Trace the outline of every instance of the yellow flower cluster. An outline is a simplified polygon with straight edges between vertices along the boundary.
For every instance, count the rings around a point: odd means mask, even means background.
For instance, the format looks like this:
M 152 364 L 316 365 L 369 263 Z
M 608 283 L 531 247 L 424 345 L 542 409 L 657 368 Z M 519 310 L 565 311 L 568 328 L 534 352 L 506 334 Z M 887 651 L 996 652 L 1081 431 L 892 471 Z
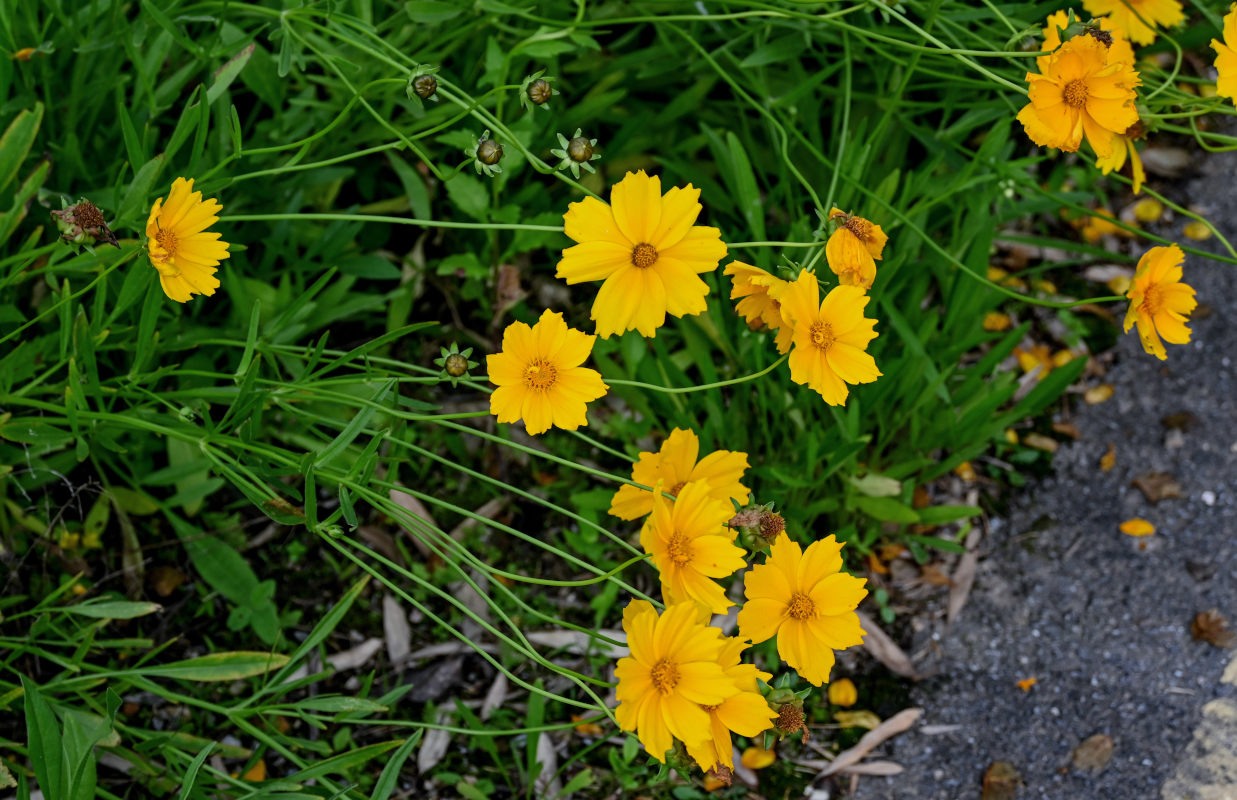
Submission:
M 866 594 L 863 580 L 842 572 L 841 545 L 832 535 L 803 549 L 783 531 L 775 531 L 769 556 L 745 576 L 746 603 L 738 614 L 739 637 L 729 637 L 708 624 L 711 614 L 725 614 L 733 604 L 719 582 L 747 566 L 744 550 L 735 544 L 734 506 L 746 504 L 751 492 L 741 483 L 747 464 L 747 454 L 722 450 L 700 457 L 700 442 L 694 431 L 675 429 L 657 453 L 642 453 L 632 467 L 632 479 L 653 491 L 626 484 L 614 496 L 609 513 L 629 521 L 646 515 L 639 540 L 658 570 L 666 609 L 660 616 L 647 601 L 631 601 L 623 617 L 630 655 L 619 660 L 616 670 L 619 725 L 635 732 L 650 754 L 661 760 L 677 738 L 702 769 L 733 768 L 732 732 L 750 738 L 770 728 L 777 714 L 760 692 L 758 681 L 772 677 L 740 659 L 747 646 L 777 637 L 780 657 L 816 687 L 828 682 L 835 651 L 862 643 L 863 632 L 854 609 Z

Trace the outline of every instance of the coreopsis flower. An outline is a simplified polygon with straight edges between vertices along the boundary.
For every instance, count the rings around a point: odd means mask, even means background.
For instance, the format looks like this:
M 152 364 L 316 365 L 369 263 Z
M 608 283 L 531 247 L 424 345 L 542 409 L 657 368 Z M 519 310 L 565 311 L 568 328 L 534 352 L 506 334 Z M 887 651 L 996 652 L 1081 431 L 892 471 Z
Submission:
M 1123 134 L 1118 134 L 1115 138 L 1115 144 L 1109 157 L 1099 157 L 1095 165 L 1106 175 L 1115 170 L 1120 171 L 1126 162 L 1127 154 L 1131 162 L 1133 181 L 1133 191 L 1135 195 L 1140 194 L 1146 175 L 1142 160 L 1133 142 L 1142 135 L 1142 123 L 1138 122 Z
M 661 496 L 662 482 L 655 484 L 652 513 L 643 525 L 640 536 L 641 545 L 659 571 L 662 590 L 667 604 L 695 601 L 713 613 L 724 613 L 732 605 L 721 586 L 714 580 L 726 577 L 745 566 L 744 551 L 733 543 L 735 534 L 726 524 L 734 514 L 730 502 L 710 497 L 710 485 L 706 482 L 691 481 L 684 486 L 672 504 Z
M 486 356 L 489 380 L 498 387 L 490 396 L 490 410 L 501 424 L 523 420 L 529 434 L 540 434 L 555 426 L 569 431 L 587 424 L 586 404 L 603 396 L 608 388 L 597 371 L 581 366 L 590 354 L 596 337 L 568 327 L 560 313 L 545 310 L 536 324 L 531 327 L 522 322 L 514 322 L 504 330 L 501 353 Z
M 732 278 L 731 300 L 737 300 L 736 310 L 754 330 L 763 325 L 776 332 L 775 344 L 779 353 L 786 353 L 790 347 L 792 330 L 790 325 L 783 324 L 779 303 L 771 294 L 785 288 L 788 282 L 761 269 L 735 260 L 725 268 L 723 274 Z
M 792 380 L 816 390 L 829 405 L 842 405 L 848 394 L 847 384 L 873 383 L 881 374 L 874 360 L 865 350 L 877 334 L 874 330 L 876 321 L 862 316 L 869 299 L 861 287 L 844 285 L 833 288 L 823 300 L 819 300 L 819 286 L 814 273 L 804 271 L 778 295 L 784 319 L 793 325 L 792 342 L 789 363 Z
M 700 747 L 711 735 L 711 719 L 702 706 L 717 706 L 742 691 L 718 663 L 725 645 L 720 630 L 705 625 L 698 620 L 696 604 L 688 602 L 671 605 L 660 615 L 645 601 L 633 600 L 624 611 L 623 624 L 630 655 L 620 659 L 615 668 L 617 705 L 615 716 L 621 728 L 635 733 L 650 755 L 663 762 L 676 737 L 690 747 Z
M 1099 33 L 1090 33 L 1104 44 L 1103 35 L 1107 33 L 1107 45 L 1108 49 L 1107 60 L 1109 64 L 1121 63 L 1132 67 L 1136 59 L 1132 46 L 1121 31 L 1117 30 L 1109 17 L 1102 17 L 1097 20 L 1099 27 Z M 1045 26 L 1042 31 L 1044 39 L 1041 49 L 1045 51 L 1054 51 L 1061 46 L 1060 31 L 1068 26 L 1068 13 L 1064 11 L 1057 11 L 1047 17 Z M 1050 60 L 1050 55 L 1037 57 L 1037 66 L 1042 73 Z
M 1139 337 L 1146 352 L 1166 361 L 1167 353 L 1161 338 L 1176 345 L 1190 342 L 1191 332 L 1186 324 L 1189 315 L 1197 305 L 1194 288 L 1181 283 L 1184 254 L 1177 245 L 1166 247 L 1153 247 L 1144 254 L 1138 264 L 1133 282 L 1127 294 L 1130 304 L 1124 323 L 1125 333 L 1137 324 Z
M 1237 103 L 1237 4 L 1233 4 L 1228 14 L 1223 19 L 1223 40 L 1212 39 L 1210 45 L 1216 52 L 1215 66 L 1218 73 L 1218 78 L 1216 88 L 1217 94 L 1227 97 Z
M 152 264 L 158 272 L 163 290 L 170 299 L 184 304 L 196 294 L 211 296 L 221 284 L 215 276 L 219 262 L 229 257 L 228 243 L 221 240 L 221 234 L 207 231 L 218 219 L 221 204 L 215 199 L 203 200 L 201 191 L 193 191 L 193 179 L 178 177 L 173 183 L 166 202 L 162 197 L 157 199 L 151 209 L 146 227 L 148 255 Z
M 632 481 L 651 487 L 661 481 L 669 494 L 677 496 L 688 482 L 708 483 L 710 497 L 717 500 L 733 499 L 741 504 L 746 504 L 751 491 L 740 482 L 748 466 L 747 453 L 720 449 L 699 459 L 700 440 L 693 431 L 675 428 L 656 453 L 642 452 L 632 467 Z M 609 513 L 624 520 L 635 520 L 653 511 L 653 493 L 631 485 L 622 485 L 613 497 Z
M 745 579 L 746 603 L 738 614 L 739 634 L 757 644 L 776 636 L 779 656 L 806 680 L 816 686 L 826 683 L 834 663 L 834 651 L 861 644 L 864 633 L 854 610 L 867 593 L 863 580 L 842 572 L 841 544 L 832 535 L 811 544 L 805 551 L 784 533 L 774 542 L 766 562 L 751 569 Z
M 717 705 L 702 706 L 709 716 L 709 738 L 697 745 L 687 747 L 689 754 L 704 772 L 719 766 L 734 770 L 732 732 L 745 737 L 754 737 L 771 727 L 777 714 L 771 708 L 759 690 L 758 680 L 768 681 L 773 675 L 761 671 L 754 665 L 741 663 L 741 654 L 749 645 L 738 637 L 725 637 L 719 663 L 727 676 L 733 680 L 739 692 Z
M 1138 75 L 1130 65 L 1108 62 L 1108 48 L 1092 36 L 1082 35 L 1067 40 L 1052 56 L 1042 74 L 1027 73 L 1026 80 L 1030 83 L 1029 102 L 1017 115 L 1029 138 L 1037 144 L 1076 152 L 1085 136 L 1100 158 L 1111 156 L 1116 135 L 1125 132 L 1138 121 L 1134 89 L 1140 82 Z
M 1132 44 L 1145 45 L 1154 41 L 1156 34 L 1153 25 L 1168 27 L 1178 25 L 1186 19 L 1180 0 L 1083 0 L 1084 8 L 1093 16 L 1109 15 L 1114 30 L 1121 32 Z
M 660 179 L 641 171 L 629 173 L 611 189 L 611 205 L 589 197 L 571 204 L 564 217 L 565 233 L 578 244 L 564 250 L 555 275 L 572 284 L 603 280 L 590 312 L 598 335 L 604 338 L 633 329 L 646 337 L 654 337 L 668 314 L 679 317 L 704 313 L 708 287 L 697 275 L 714 270 L 727 251 L 717 228 L 694 225 L 703 207 L 698 203 L 700 191 L 690 185 L 672 188 L 662 196 Z
M 832 208 L 828 220 L 839 222 L 838 227 L 826 242 L 826 259 L 830 268 L 838 277 L 842 285 L 858 286 L 866 290 L 870 288 L 875 278 L 876 271 L 875 260 L 882 260 L 882 252 L 888 238 L 880 227 L 863 218 L 845 213 L 836 208 Z

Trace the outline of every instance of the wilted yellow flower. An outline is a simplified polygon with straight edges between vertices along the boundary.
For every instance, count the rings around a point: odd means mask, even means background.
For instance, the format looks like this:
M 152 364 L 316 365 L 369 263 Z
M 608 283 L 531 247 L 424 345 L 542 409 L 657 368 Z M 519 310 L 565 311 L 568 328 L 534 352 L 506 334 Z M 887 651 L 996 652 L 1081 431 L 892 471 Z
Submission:
M 745 577 L 745 594 L 747 601 L 738 614 L 739 634 L 756 644 L 776 635 L 779 655 L 806 680 L 816 686 L 826 683 L 834 663 L 834 651 L 861 644 L 864 634 L 854 609 L 867 594 L 864 580 L 840 571 L 843 564 L 840 554 L 843 545 L 832 535 L 812 543 L 806 552 L 783 532 L 773 544 L 764 564 L 754 566 Z
M 36 49 L 32 47 L 25 47 L 14 52 L 11 57 L 14 60 L 24 61 L 29 61 L 36 51 Z
M 1216 93 L 1237 102 L 1237 4 L 1233 4 L 1228 14 L 1223 19 L 1223 41 L 1212 39 L 1210 44 L 1216 53 L 1215 66 L 1219 75 L 1216 86 Z
M 1145 536 L 1155 534 L 1155 526 L 1147 520 L 1140 518 L 1132 518 L 1121 523 L 1119 528 L 1122 533 L 1133 536 Z
M 1145 351 L 1165 361 L 1168 355 L 1160 337 L 1172 344 L 1189 343 L 1191 333 L 1185 322 L 1197 304 L 1193 288 L 1181 282 L 1183 271 L 1184 254 L 1177 245 L 1165 247 L 1152 247 L 1140 259 L 1133 283 L 1127 295 L 1131 302 L 1124 323 L 1124 331 L 1128 332 L 1136 325 Z
M 1024 373 L 1028 373 L 1039 366 L 1040 370 L 1037 378 L 1041 380 L 1049 374 L 1056 365 L 1051 349 L 1047 345 L 1035 344 L 1028 349 L 1017 347 L 1012 351 Z
M 1132 187 L 1135 195 L 1139 195 L 1146 178 L 1143 162 L 1133 142 L 1141 135 L 1142 123 L 1138 121 L 1130 130 L 1115 137 L 1115 143 L 1109 156 L 1097 158 L 1096 165 L 1105 176 L 1113 171 L 1120 171 L 1124 165 L 1128 156 L 1131 163 L 1132 175 Z
M 986 276 L 989 280 L 1010 288 L 1024 291 L 1028 288 L 1026 282 L 1021 278 L 1011 274 L 1002 268 L 991 265 L 989 265 L 986 271 Z
M 829 219 L 839 224 L 826 243 L 826 259 L 830 268 L 838 277 L 842 285 L 858 286 L 866 290 L 872 286 L 876 273 L 875 260 L 880 260 L 888 238 L 879 226 L 863 218 L 846 213 L 835 207 L 830 210 Z
M 741 762 L 744 767 L 753 770 L 758 770 L 770 766 L 776 759 L 776 753 L 772 750 L 766 750 L 759 746 L 754 745 L 744 750 L 741 756 Z
M 854 704 L 857 700 L 857 690 L 853 682 L 848 678 L 843 678 L 831 683 L 828 690 L 828 696 L 830 703 L 844 707 L 848 707 Z
M 793 347 L 788 358 L 792 380 L 816 390 L 829 405 L 842 405 L 848 394 L 847 384 L 873 383 L 881 374 L 872 356 L 866 352 L 867 345 L 878 335 L 874 329 L 876 321 L 862 316 L 869 299 L 861 287 L 844 285 L 833 288 L 822 302 L 819 298 L 819 285 L 814 274 L 805 270 L 779 294 L 784 320 L 793 325 Z
M 689 602 L 670 605 L 660 616 L 647 601 L 633 600 L 624 611 L 623 624 L 630 655 L 620 659 L 615 668 L 617 705 L 615 716 L 622 730 L 635 732 L 649 754 L 663 762 L 676 737 L 689 746 L 698 747 L 711 737 L 711 719 L 701 705 L 718 705 L 741 691 L 718 662 L 725 644 L 720 631 L 698 622 L 696 604 Z
M 634 329 L 646 337 L 654 337 L 668 314 L 678 317 L 703 313 L 709 288 L 697 275 L 714 270 L 727 251 L 717 228 L 693 225 L 703 208 L 698 201 L 700 190 L 690 186 L 672 188 L 662 196 L 660 178 L 641 171 L 628 174 L 612 188 L 610 206 L 590 196 L 571 204 L 564 218 L 565 234 L 579 244 L 564 250 L 555 275 L 572 284 L 602 280 L 590 314 L 602 339 Z
M 1143 45 L 1149 44 L 1155 40 L 1155 30 L 1146 23 L 1168 27 L 1180 24 L 1185 18 L 1181 3 L 1176 0 L 1083 0 L 1084 7 L 1093 16 L 1109 15 L 1115 30 L 1120 32 L 1134 44 Z
M 967 482 L 974 482 L 978 480 L 978 476 L 971 462 L 969 461 L 964 461 L 954 468 L 954 473 L 963 480 Z
M 783 324 L 779 302 L 772 295 L 786 288 L 787 282 L 757 267 L 736 261 L 725 267 L 724 274 L 732 278 L 731 300 L 738 300 L 736 310 L 754 330 L 763 325 L 776 332 L 775 344 L 779 353 L 785 353 L 790 349 L 792 326 Z
M 151 209 L 146 227 L 148 253 L 151 262 L 158 272 L 163 290 L 170 299 L 184 304 L 196 294 L 212 296 L 221 283 L 214 275 L 220 261 L 229 257 L 228 243 L 221 241 L 221 234 L 206 231 L 217 219 L 222 207 L 216 199 L 203 201 L 201 192 L 193 191 L 193 179 L 177 178 L 173 183 L 166 202 L 161 198 L 157 199 Z
M 985 331 L 994 332 L 1004 331 L 1011 327 L 1012 321 L 1009 315 L 999 312 L 991 311 L 986 313 L 981 325 Z
M 733 509 L 727 500 L 717 500 L 710 496 L 710 484 L 694 480 L 683 487 L 672 504 L 660 495 L 664 484 L 656 483 L 652 514 L 645 522 L 640 535 L 641 547 L 653 556 L 667 604 L 695 601 L 715 613 L 724 613 L 732 605 L 721 586 L 714 580 L 726 577 L 745 566 L 744 551 L 733 543 L 736 532 L 726 524 L 733 515 Z
M 1124 132 L 1138 120 L 1134 89 L 1141 81 L 1131 66 L 1120 63 L 1108 64 L 1108 48 L 1092 36 L 1082 34 L 1065 42 L 1052 56 L 1041 74 L 1027 73 L 1026 80 L 1030 83 L 1029 102 L 1018 115 L 1029 138 L 1037 144 L 1073 152 L 1078 149 L 1085 135 L 1098 157 L 1110 157 L 1116 135 Z
M 720 766 L 734 770 L 732 732 L 745 737 L 754 737 L 773 726 L 773 719 L 777 716 L 759 690 L 758 680 L 768 681 L 773 675 L 757 669 L 754 665 L 740 663 L 741 653 L 750 645 L 736 637 L 726 637 L 718 663 L 740 692 L 724 700 L 721 704 L 703 707 L 710 717 L 709 738 L 697 746 L 687 745 L 688 753 L 705 772 Z
M 514 322 L 503 331 L 502 352 L 486 356 L 490 381 L 498 387 L 490 396 L 490 410 L 501 424 L 523 420 L 530 435 L 540 434 L 554 426 L 567 430 L 574 430 L 587 424 L 587 403 L 604 396 L 608 388 L 597 371 L 581 366 L 590 354 L 596 337 L 568 327 L 560 313 L 545 310 L 537 324 L 531 327 L 522 322 Z
M 719 449 L 699 459 L 700 440 L 693 431 L 675 428 L 656 453 L 641 452 L 632 467 L 632 481 L 651 487 L 661 481 L 669 494 L 677 495 L 688 482 L 703 482 L 709 484 L 709 497 L 723 501 L 732 499 L 745 506 L 751 491 L 740 482 L 748 466 L 747 453 Z M 651 492 L 625 483 L 614 496 L 608 513 L 625 520 L 635 520 L 650 513 L 653 508 L 653 496 Z

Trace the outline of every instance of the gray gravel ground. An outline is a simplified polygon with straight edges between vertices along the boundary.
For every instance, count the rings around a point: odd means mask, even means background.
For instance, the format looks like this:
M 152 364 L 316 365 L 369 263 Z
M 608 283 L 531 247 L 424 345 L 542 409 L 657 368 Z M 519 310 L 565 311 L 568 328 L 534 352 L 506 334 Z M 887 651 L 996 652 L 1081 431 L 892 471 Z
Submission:
M 1055 475 L 1031 488 L 1006 520 L 995 520 L 967 607 L 952 628 L 930 625 L 918 634 L 914 650 L 936 650 L 935 674 L 915 687 L 911 699 L 926 710 L 920 726 L 887 744 L 881 752 L 907 769 L 900 777 L 860 779 L 857 799 L 948 800 L 980 797 L 982 773 L 994 760 L 1010 761 L 1024 778 L 1016 798 L 1157 798 L 1183 757 L 1206 702 L 1237 695 L 1237 687 L 1219 680 L 1233 652 L 1193 640 L 1189 628 L 1196 613 L 1217 607 L 1229 619 L 1237 617 L 1237 382 L 1232 363 L 1237 357 L 1237 268 L 1187 255 L 1185 278 L 1213 313 L 1193 322 L 1194 340 L 1187 346 L 1170 346 L 1167 363 L 1144 354 L 1134 333 L 1122 338 L 1108 379 L 1117 391 L 1108 403 L 1079 407 L 1072 418 L 1082 436 L 1056 453 Z M 1210 157 L 1182 200 L 1198 205 L 1231 238 L 1237 237 L 1237 153 Z M 1106 769 L 1096 775 L 1068 769 L 1074 747 L 1097 732 L 1115 739 L 1115 752 Z M 1152 471 L 1172 473 L 1185 496 L 1151 505 L 1130 480 Z M 1141 540 L 1118 532 L 1119 522 L 1137 515 L 1155 523 L 1158 535 Z M 1179 440 L 1160 424 L 1163 416 L 1191 412 L 1198 420 Z M 1097 465 L 1109 442 L 1116 444 L 1117 466 L 1105 474 Z M 924 726 L 958 725 L 955 732 L 926 735 Z M 1034 675 L 1039 682 L 1027 693 L 1015 682 Z M 1163 234 L 1181 239 L 1181 220 Z M 1201 246 L 1220 251 L 1214 239 Z

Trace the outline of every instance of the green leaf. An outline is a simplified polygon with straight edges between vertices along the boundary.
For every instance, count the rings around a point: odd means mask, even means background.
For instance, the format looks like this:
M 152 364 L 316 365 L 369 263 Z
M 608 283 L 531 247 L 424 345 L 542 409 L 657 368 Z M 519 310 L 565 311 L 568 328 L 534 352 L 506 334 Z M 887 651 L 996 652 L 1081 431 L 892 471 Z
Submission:
M 902 524 L 912 524 L 918 522 L 920 518 L 916 511 L 903 503 L 888 497 L 856 497 L 855 504 L 862 512 L 879 521 L 892 522 Z
M 436 24 L 453 18 L 461 13 L 465 7 L 461 4 L 442 2 L 438 0 L 411 0 L 405 4 L 405 10 L 413 22 L 427 24 Z
M 195 682 L 219 682 L 232 681 L 265 674 L 282 667 L 287 663 L 288 657 L 282 654 L 251 651 L 232 651 L 203 656 L 162 665 L 143 666 L 132 670 L 147 677 L 160 677 Z
M 10 124 L 0 139 L 0 191 L 4 190 L 17 174 L 32 145 L 40 127 L 44 109 L 42 103 L 36 103 L 33 112 L 24 108 Z
M 387 396 L 395 386 L 394 379 L 383 382 L 371 399 L 371 403 L 360 410 L 334 440 L 324 447 L 319 453 L 315 460 L 314 465 L 320 467 L 328 464 L 341 453 L 361 432 L 386 400 Z
M 130 225 L 137 227 L 136 222 L 139 212 L 145 210 L 146 202 L 162 169 L 165 162 L 165 155 L 161 153 L 150 160 L 139 169 L 133 179 L 118 208 L 116 224 L 118 228 Z
M 392 740 L 362 747 L 315 763 L 298 772 L 288 776 L 289 780 L 303 783 L 332 774 L 343 774 L 401 746 L 405 740 Z
M 484 184 L 478 179 L 462 173 L 458 173 L 445 182 L 448 197 L 461 211 L 479 221 L 484 221 L 489 207 L 489 196 Z
M 82 616 L 101 619 L 130 619 L 144 616 L 161 611 L 163 607 L 159 604 L 151 602 L 131 601 L 98 601 L 63 607 L 61 611 Z
M 118 87 L 116 94 L 116 116 L 119 122 L 129 164 L 135 173 L 140 165 L 148 160 L 136 129 L 129 113 L 129 106 L 122 87 Z
M 929 506 L 918 510 L 919 522 L 926 525 L 938 525 L 978 516 L 983 513 L 981 507 L 962 505 L 942 505 L 940 506 Z
M 298 710 L 307 711 L 316 711 L 332 713 L 351 713 L 355 712 L 372 713 L 378 713 L 388 711 L 388 706 L 366 699 L 341 696 L 320 696 L 297 701 L 295 706 Z
M 214 81 L 207 91 L 207 105 L 213 104 L 230 86 L 239 75 L 249 61 L 257 45 L 251 42 L 248 46 L 244 48 L 229 60 L 214 73 Z
M 19 673 L 23 691 L 29 756 L 38 783 L 46 798 L 62 798 L 66 796 L 67 783 L 62 756 L 60 727 L 50 706 L 41 694 L 37 685 Z
M 370 800 L 389 800 L 396 787 L 403 765 L 413 750 L 419 743 L 423 734 L 423 730 L 419 729 L 401 744 L 399 748 L 388 760 L 374 788 Z
M 181 790 L 178 796 L 178 800 L 188 800 L 196 783 L 197 775 L 205 761 L 215 747 L 216 742 L 210 742 L 202 748 L 190 764 L 182 780 Z

